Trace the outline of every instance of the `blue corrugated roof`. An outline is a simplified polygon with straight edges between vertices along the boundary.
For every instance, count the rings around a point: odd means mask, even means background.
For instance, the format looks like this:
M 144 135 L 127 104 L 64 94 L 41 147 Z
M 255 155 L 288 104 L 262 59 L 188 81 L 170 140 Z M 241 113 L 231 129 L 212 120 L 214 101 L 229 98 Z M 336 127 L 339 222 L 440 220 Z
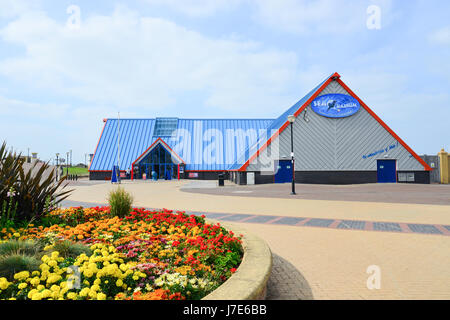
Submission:
M 287 121 L 287 116 L 296 112 L 332 75 L 331 75 L 276 119 L 178 119 L 176 134 L 172 137 L 161 137 L 183 160 L 186 164 L 186 170 L 235 170 L 240 168 L 256 151 L 263 144 Z M 154 131 L 156 119 L 120 119 L 120 165 L 122 170 L 129 169 L 135 160 L 159 138 Z M 107 119 L 90 167 L 90 171 L 112 170 L 113 165 L 118 164 L 118 119 Z
M 249 145 L 254 144 L 259 138 L 261 133 L 272 123 L 274 119 L 178 119 L 176 134 L 172 137 L 161 137 L 183 160 L 186 164 L 186 170 L 225 170 L 237 160 L 236 156 Z M 132 163 L 160 137 L 154 135 L 155 119 L 120 119 L 120 163 L 121 169 L 131 168 Z M 118 162 L 118 119 L 107 119 L 90 167 L 90 171 L 111 170 Z

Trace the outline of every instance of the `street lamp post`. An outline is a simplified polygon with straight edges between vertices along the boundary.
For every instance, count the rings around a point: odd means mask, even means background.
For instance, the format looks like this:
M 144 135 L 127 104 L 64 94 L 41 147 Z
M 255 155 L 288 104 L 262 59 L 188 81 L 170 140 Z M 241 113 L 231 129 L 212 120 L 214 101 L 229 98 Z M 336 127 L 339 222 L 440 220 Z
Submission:
M 58 161 L 59 157 L 59 153 L 56 153 L 56 181 L 58 181 L 59 167 L 59 163 Z
M 293 133 L 293 124 L 295 121 L 295 116 L 293 115 L 289 115 L 288 118 L 289 124 L 290 122 L 291 132 L 291 152 L 292 176 L 292 188 L 291 195 L 295 195 L 296 194 L 295 189 L 295 165 L 294 152 Z
M 66 173 L 68 179 L 69 172 L 68 174 L 69 168 L 69 152 L 67 152 L 66 155 L 66 161 L 67 159 L 66 164 Z

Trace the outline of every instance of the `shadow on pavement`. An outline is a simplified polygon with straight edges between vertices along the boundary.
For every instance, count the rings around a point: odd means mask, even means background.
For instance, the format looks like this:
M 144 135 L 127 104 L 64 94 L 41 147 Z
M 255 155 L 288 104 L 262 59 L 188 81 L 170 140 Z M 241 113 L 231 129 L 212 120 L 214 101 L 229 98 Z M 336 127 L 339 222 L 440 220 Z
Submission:
M 302 274 L 289 262 L 283 258 L 273 253 L 273 264 L 272 273 L 268 281 L 266 300 L 313 300 L 314 298 L 309 284 Z

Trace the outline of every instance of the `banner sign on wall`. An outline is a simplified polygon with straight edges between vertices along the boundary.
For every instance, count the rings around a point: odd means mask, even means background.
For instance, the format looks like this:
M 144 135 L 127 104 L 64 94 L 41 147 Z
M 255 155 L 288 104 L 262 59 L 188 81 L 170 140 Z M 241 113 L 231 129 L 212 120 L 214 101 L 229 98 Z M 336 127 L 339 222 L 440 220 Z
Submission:
M 327 94 L 318 97 L 312 101 L 311 106 L 314 112 L 322 116 L 333 118 L 341 118 L 350 116 L 356 113 L 360 109 L 360 105 L 358 101 L 351 96 L 343 94 Z

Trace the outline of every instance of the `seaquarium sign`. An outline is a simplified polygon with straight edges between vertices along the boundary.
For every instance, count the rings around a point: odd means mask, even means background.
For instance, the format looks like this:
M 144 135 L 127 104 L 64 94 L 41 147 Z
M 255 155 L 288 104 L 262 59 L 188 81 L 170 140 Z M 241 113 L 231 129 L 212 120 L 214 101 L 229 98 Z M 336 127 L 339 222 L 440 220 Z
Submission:
M 325 117 L 336 118 L 342 118 L 350 116 L 356 113 L 360 108 L 360 103 L 356 99 L 351 96 L 343 94 L 327 94 L 318 97 L 312 101 L 311 106 L 314 112 L 320 115 Z

